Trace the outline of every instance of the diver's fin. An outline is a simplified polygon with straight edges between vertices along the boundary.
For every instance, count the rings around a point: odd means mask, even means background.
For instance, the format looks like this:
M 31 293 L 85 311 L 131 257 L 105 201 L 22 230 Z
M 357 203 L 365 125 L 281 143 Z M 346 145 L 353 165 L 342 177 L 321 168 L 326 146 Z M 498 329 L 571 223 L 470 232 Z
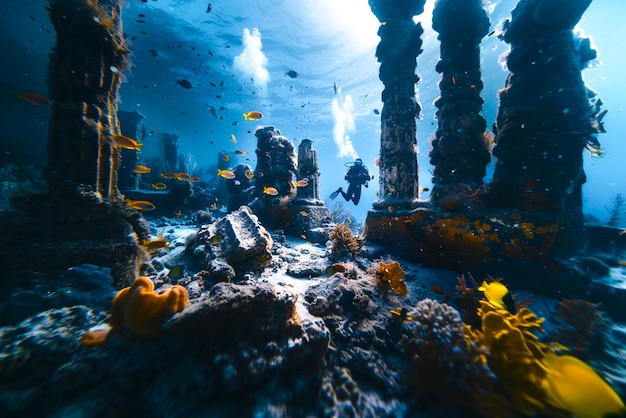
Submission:
M 335 192 L 334 192 L 330 194 L 329 198 L 332 200 L 334 200 L 338 195 L 341 190 L 342 192 L 342 188 L 337 189 Z

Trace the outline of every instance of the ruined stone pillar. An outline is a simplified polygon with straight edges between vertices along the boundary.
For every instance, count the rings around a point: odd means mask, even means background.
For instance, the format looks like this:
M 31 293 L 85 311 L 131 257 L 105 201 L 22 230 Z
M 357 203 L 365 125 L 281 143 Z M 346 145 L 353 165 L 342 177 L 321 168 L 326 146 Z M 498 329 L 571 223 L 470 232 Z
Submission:
M 490 160 L 489 144 L 491 137 L 486 134 L 486 122 L 481 113 L 483 102 L 480 93 L 483 87 L 480 64 L 480 41 L 489 32 L 489 20 L 479 0 L 438 0 L 433 11 L 433 29 L 439 33 L 440 47 L 440 59 L 435 70 L 442 74 L 439 86 L 442 95 L 436 100 L 438 127 L 430 155 L 430 162 L 434 166 L 433 179 L 432 200 L 437 203 L 441 198 L 457 195 L 472 195 L 483 183 L 487 165 Z M 442 204 L 447 210 L 450 206 L 442 199 Z M 463 209 L 463 205 L 459 205 L 458 209 Z
M 304 187 L 297 187 L 297 200 L 308 200 L 314 202 L 320 201 L 319 178 L 319 168 L 317 155 L 317 151 L 312 148 L 312 140 L 308 139 L 303 139 L 298 148 L 298 161 L 297 180 L 306 179 L 308 184 Z
M 381 23 L 378 33 L 381 39 L 376 51 L 376 55 L 380 64 L 379 76 L 385 87 L 382 94 L 383 108 L 381 113 L 380 180 L 379 200 L 373 204 L 376 209 L 396 209 L 413 207 L 418 195 L 417 131 L 416 119 L 421 109 L 417 101 L 415 85 L 418 81 L 418 77 L 415 73 L 417 56 L 422 52 L 421 48 L 422 42 L 420 37 L 423 32 L 421 25 L 413 23 L 413 16 L 422 13 L 425 0 L 369 0 L 369 4 L 373 12 Z
M 139 176 L 133 171 L 140 159 L 141 152 L 127 149 L 121 149 L 121 164 L 118 173 L 118 186 L 120 190 L 135 189 L 136 191 L 139 187 Z M 119 111 L 118 116 L 120 128 L 122 134 L 135 140 L 140 143 L 143 142 L 141 137 L 142 125 L 142 121 L 145 117 L 136 110 L 131 112 L 127 111 Z
M 120 149 L 113 149 L 106 137 L 119 133 L 117 110 L 122 71 L 130 66 L 129 51 L 122 30 L 120 1 L 115 0 L 55 0 L 49 6 L 50 18 L 56 30 L 57 38 L 49 64 L 49 89 L 53 101 L 48 144 L 48 162 L 46 174 L 52 192 L 68 186 L 85 185 L 91 186 L 101 197 L 111 200 L 120 199 L 117 187 L 117 172 L 120 162 Z
M 503 40 L 512 46 L 506 62 L 510 73 L 505 87 L 500 94 L 500 105 L 498 110 L 496 144 L 492 154 L 498 159 L 490 189 L 489 202 L 491 206 L 536 211 L 552 211 L 562 213 L 561 221 L 569 222 L 569 228 L 582 227 L 582 204 L 581 187 L 585 180 L 582 153 L 585 147 L 596 151 L 600 150 L 596 137 L 597 129 L 594 124 L 594 110 L 590 104 L 587 89 L 581 77 L 581 70 L 587 61 L 596 57 L 588 42 L 583 42 L 575 37 L 572 30 L 592 0 L 521 0 L 512 12 L 512 17 L 504 26 Z

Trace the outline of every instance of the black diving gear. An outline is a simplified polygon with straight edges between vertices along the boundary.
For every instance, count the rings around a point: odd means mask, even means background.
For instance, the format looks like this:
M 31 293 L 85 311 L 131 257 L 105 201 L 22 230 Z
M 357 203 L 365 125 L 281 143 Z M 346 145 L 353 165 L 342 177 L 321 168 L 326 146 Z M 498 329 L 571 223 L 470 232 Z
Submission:
M 355 205 L 359 203 L 361 195 L 361 186 L 364 185 L 368 188 L 368 182 L 374 177 L 370 177 L 368 169 L 363 163 L 361 159 L 358 157 L 347 172 L 344 178 L 348 181 L 349 185 L 347 192 L 344 192 L 342 186 L 329 196 L 331 200 L 335 199 L 340 192 L 346 201 L 352 200 Z

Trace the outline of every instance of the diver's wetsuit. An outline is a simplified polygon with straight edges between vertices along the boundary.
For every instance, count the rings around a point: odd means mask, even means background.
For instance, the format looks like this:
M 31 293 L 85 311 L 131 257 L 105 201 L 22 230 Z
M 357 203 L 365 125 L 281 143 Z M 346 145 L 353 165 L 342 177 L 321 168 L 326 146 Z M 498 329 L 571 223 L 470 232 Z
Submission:
M 338 188 L 337 192 L 340 192 L 345 200 L 348 201 L 352 200 L 356 206 L 359 203 L 361 195 L 361 185 L 369 186 L 367 184 L 370 179 L 369 171 L 365 165 L 360 164 L 354 164 L 348 171 L 344 179 L 349 182 L 349 186 L 347 192 L 344 192 L 342 188 Z

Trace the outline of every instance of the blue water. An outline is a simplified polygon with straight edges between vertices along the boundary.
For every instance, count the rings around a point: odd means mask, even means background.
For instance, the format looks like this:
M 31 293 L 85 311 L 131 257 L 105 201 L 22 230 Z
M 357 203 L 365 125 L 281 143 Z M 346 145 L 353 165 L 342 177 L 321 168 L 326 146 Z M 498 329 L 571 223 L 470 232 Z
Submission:
M 378 78 L 378 64 L 375 57 L 378 22 L 371 12 L 366 0 L 336 0 L 281 2 L 268 0 L 214 1 L 208 14 L 206 0 L 129 0 L 123 11 L 124 30 L 133 46 L 133 64 L 121 89 L 120 110 L 138 110 L 145 116 L 144 126 L 157 134 L 146 139 L 146 157 L 150 152 L 150 141 L 156 141 L 160 132 L 178 133 L 181 151 L 193 155 L 201 166 L 216 163 L 218 151 L 241 149 L 248 152 L 246 163 L 254 166 L 255 128 L 260 125 L 274 125 L 297 145 L 302 138 L 311 138 L 319 154 L 321 196 L 326 197 L 340 186 L 344 186 L 345 165 L 358 154 L 376 177 L 356 208 L 349 202 L 355 221 L 362 220 L 376 197 L 378 178 L 374 162 L 379 152 L 380 120 L 374 109 L 380 110 L 382 85 Z M 0 101 L 3 130 L 0 141 L 0 155 L 8 159 L 25 156 L 40 161 L 44 161 L 49 108 L 39 108 L 15 99 L 24 89 L 47 93 L 46 72 L 48 54 L 54 42 L 54 31 L 48 19 L 44 0 L 32 0 L 28 2 L 3 2 L 0 19 L 0 43 L 2 50 Z M 585 165 L 588 181 L 584 188 L 584 210 L 602 221 L 608 218 L 611 199 L 618 193 L 626 194 L 626 169 L 622 161 L 625 151 L 626 119 L 622 117 L 626 92 L 626 76 L 622 70 L 621 40 L 626 39 L 626 27 L 621 23 L 626 15 L 626 3 L 620 0 L 594 0 L 576 29 L 591 37 L 600 57 L 582 74 L 588 85 L 599 93 L 609 112 L 604 121 L 608 132 L 598 137 L 607 152 L 599 159 L 586 158 Z M 427 1 L 425 13 L 419 17 L 425 30 L 423 52 L 418 58 L 417 72 L 422 78 L 419 88 L 419 100 L 423 109 L 418 125 L 420 187 L 430 187 L 429 142 L 436 128 L 434 101 L 437 97 L 439 75 L 434 70 L 438 57 L 437 33 L 431 30 L 430 15 L 434 1 Z M 506 74 L 498 61 L 509 46 L 492 35 L 483 40 L 482 60 L 485 104 L 483 113 L 490 127 L 497 112 L 497 91 L 504 86 Z M 485 2 L 494 30 L 502 19 L 509 17 L 515 0 Z M 261 121 L 243 121 L 242 113 L 257 109 L 266 115 Z M 175 82 L 179 79 L 189 80 L 193 87 L 187 91 Z M 300 77 L 292 78 L 285 74 L 294 70 Z M 336 81 L 340 89 L 337 93 L 333 87 Z M 235 134 L 237 145 L 229 140 Z

